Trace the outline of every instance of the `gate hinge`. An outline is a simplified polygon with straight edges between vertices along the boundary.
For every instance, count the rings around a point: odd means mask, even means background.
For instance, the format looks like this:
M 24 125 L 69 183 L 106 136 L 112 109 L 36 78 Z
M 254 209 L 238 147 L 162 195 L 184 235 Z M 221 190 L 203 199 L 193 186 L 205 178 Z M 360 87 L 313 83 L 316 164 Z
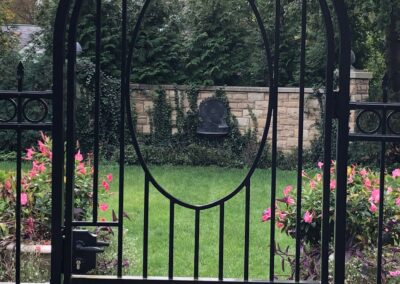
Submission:
M 65 257 L 66 241 L 66 232 L 65 234 L 66 227 L 64 226 L 62 226 L 61 231 L 62 245 L 62 249 L 61 266 L 61 273 L 65 273 L 65 269 L 64 265 L 65 263 L 64 261 Z

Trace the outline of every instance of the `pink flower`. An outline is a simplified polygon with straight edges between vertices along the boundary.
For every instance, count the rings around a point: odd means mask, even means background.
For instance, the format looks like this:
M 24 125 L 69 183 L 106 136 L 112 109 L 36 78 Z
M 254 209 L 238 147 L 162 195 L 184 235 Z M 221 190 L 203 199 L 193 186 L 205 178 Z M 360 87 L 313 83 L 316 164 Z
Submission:
M 366 178 L 364 181 L 364 186 L 368 188 L 371 187 L 371 182 L 369 178 Z
M 262 222 L 266 222 L 270 220 L 271 218 L 271 208 L 266 208 L 268 209 L 264 210 L 262 217 Z
M 292 205 L 296 204 L 295 203 L 294 199 L 290 196 L 289 195 L 281 199 L 277 199 L 277 201 L 284 203 L 289 206 Z
M 284 224 L 280 222 L 276 222 L 276 226 L 280 229 L 282 229 L 284 226 Z
M 387 193 L 390 194 L 393 192 L 393 189 L 390 185 L 387 189 Z
M 29 172 L 29 176 L 32 178 L 38 174 L 35 168 L 34 168 Z
M 38 165 L 37 164 L 37 169 L 39 173 L 41 173 L 45 171 L 46 169 L 45 165 L 43 163 Z
M 289 194 L 293 189 L 294 188 L 290 185 L 289 185 L 285 187 L 284 192 L 284 196 L 288 196 Z
M 107 175 L 107 180 L 111 183 L 113 179 L 113 175 L 111 173 Z
M 319 172 L 316 176 L 317 181 L 320 182 L 322 180 L 322 176 Z
M 108 208 L 108 204 L 104 203 L 103 203 L 99 205 L 100 210 L 104 212 L 108 210 L 109 206 Z
M 34 150 L 32 148 L 28 148 L 30 149 L 27 149 L 27 151 L 25 159 L 28 160 L 32 160 L 33 158 L 33 154 L 35 154 Z
M 396 205 L 400 207 L 400 198 L 397 198 L 395 202 L 396 202 Z
M 109 184 L 104 180 L 102 182 L 102 186 L 103 186 L 106 192 L 108 192 L 110 188 Z
M 76 153 L 75 158 L 75 160 L 79 162 L 82 162 L 83 160 L 83 156 L 80 152 L 80 150 Z
M 311 224 L 313 219 L 313 214 L 308 211 L 307 210 L 304 216 L 304 218 L 303 218 L 305 223 Z
M 310 187 L 311 189 L 315 189 L 316 187 L 316 183 L 313 179 L 311 180 L 310 181 Z
M 46 141 L 47 140 L 47 136 L 41 131 L 40 130 L 41 137 L 43 141 Z
M 376 213 L 377 211 L 377 206 L 373 203 L 371 203 L 371 205 L 369 209 L 372 213 Z
M 360 174 L 363 178 L 364 177 L 367 175 L 367 171 L 364 167 L 360 172 Z
M 282 222 L 283 221 L 286 219 L 287 214 L 283 213 L 285 212 L 280 212 L 279 214 L 279 218 Z
M 324 163 L 322 162 L 318 162 L 318 166 L 321 170 L 324 165 Z
M 397 271 L 390 271 L 389 274 L 391 277 L 399 277 L 400 275 L 400 270 L 395 270 Z
M 370 196 L 369 201 L 375 203 L 379 203 L 380 199 L 380 191 L 378 189 L 374 189 L 371 194 L 371 198 Z
M 45 144 L 41 141 L 38 141 L 39 147 L 39 149 L 40 153 L 41 153 L 46 156 L 47 156 L 47 148 Z
M 26 193 L 21 193 L 21 205 L 24 206 L 28 203 L 28 197 Z
M 393 178 L 395 178 L 400 177 L 400 169 L 398 168 L 399 169 L 395 169 L 392 173 Z
M 353 177 L 351 174 L 348 179 L 348 184 L 352 184 L 354 182 Z
M 332 190 L 336 189 L 336 180 L 331 180 L 330 185 L 330 189 Z
M 83 163 L 79 163 L 78 167 L 77 168 L 79 174 L 84 175 L 87 173 L 86 169 Z
M 12 187 L 12 184 L 10 180 L 9 179 L 5 181 L 5 188 L 7 191 L 11 191 Z

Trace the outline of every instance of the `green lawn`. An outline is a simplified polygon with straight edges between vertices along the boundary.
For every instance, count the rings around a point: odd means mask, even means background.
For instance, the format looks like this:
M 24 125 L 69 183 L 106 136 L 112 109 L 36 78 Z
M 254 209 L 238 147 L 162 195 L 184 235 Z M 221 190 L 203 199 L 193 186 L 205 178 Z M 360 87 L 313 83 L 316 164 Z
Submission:
M 176 197 L 191 204 L 204 204 L 220 198 L 231 192 L 241 181 L 245 175 L 247 170 L 243 169 L 228 169 L 212 167 L 186 167 L 159 166 L 151 168 L 152 172 L 161 185 L 169 192 Z M 251 182 L 250 260 L 250 279 L 267 279 L 269 274 L 269 229 L 270 223 L 261 223 L 261 215 L 264 209 L 270 206 L 270 179 L 271 175 L 269 170 L 256 170 Z M 124 258 L 129 260 L 129 268 L 124 271 L 125 275 L 141 275 L 142 271 L 143 211 L 144 187 L 144 177 L 143 170 L 137 166 L 126 166 L 124 210 L 132 220 L 124 219 Z M 166 276 L 168 272 L 169 203 L 170 202 L 155 189 L 150 187 L 149 239 L 149 276 Z M 244 238 L 244 191 L 225 204 L 225 219 L 224 278 L 243 278 Z M 174 276 L 182 276 L 193 277 L 194 237 L 194 211 L 176 205 L 175 214 L 175 227 Z M 219 208 L 214 208 L 201 212 L 200 237 L 200 277 L 218 277 Z M 113 173 L 114 179 L 111 185 L 112 196 L 107 199 L 100 197 L 100 202 L 106 202 L 111 206 L 107 213 L 101 212 L 100 216 L 111 220 L 111 207 L 118 213 L 118 166 L 103 165 L 101 169 L 102 174 Z M 295 171 L 278 171 L 278 196 L 282 195 L 282 189 L 289 184 L 295 185 L 296 175 Z M 294 240 L 277 231 L 277 242 L 283 247 L 289 245 L 294 249 Z M 115 230 L 115 239 L 107 250 L 107 259 L 116 255 L 116 247 L 117 231 Z M 276 257 L 276 273 L 284 278 L 291 272 L 287 269 L 283 274 L 280 259 Z M 13 169 L 15 165 L 8 163 L 1 163 L 0 169 Z
M 193 204 L 204 204 L 220 198 L 232 191 L 244 177 L 246 170 L 209 167 L 173 167 L 166 166 L 151 168 L 154 175 L 161 185 L 177 198 Z M 267 279 L 269 271 L 269 225 L 261 222 L 262 211 L 270 205 L 270 170 L 258 170 L 253 177 L 251 185 L 250 259 L 250 279 Z M 124 258 L 128 258 L 131 264 L 129 270 L 125 272 L 130 275 L 141 275 L 142 269 L 141 256 L 142 252 L 144 172 L 138 167 L 127 167 L 125 183 L 125 210 L 131 218 L 131 222 L 125 218 L 125 227 Z M 149 241 L 149 276 L 167 276 L 168 270 L 169 201 L 154 188 L 150 188 Z M 243 274 L 244 234 L 244 191 L 225 204 L 225 221 L 224 276 L 228 278 L 241 278 Z M 176 276 L 193 276 L 194 228 L 194 211 L 177 206 L 175 210 L 175 267 L 174 272 Z M 200 237 L 200 277 L 217 277 L 218 269 L 219 207 L 201 212 Z M 112 185 L 112 189 L 115 193 L 108 202 L 111 208 L 118 208 L 118 167 L 103 167 L 102 172 L 113 172 L 115 180 Z M 278 178 L 278 195 L 280 195 L 284 186 L 295 183 L 296 174 L 292 171 L 280 171 Z M 294 245 L 293 240 L 277 231 L 277 240 L 281 246 Z M 276 258 L 276 272 L 282 274 L 280 259 Z M 103 216 L 110 218 L 109 213 Z

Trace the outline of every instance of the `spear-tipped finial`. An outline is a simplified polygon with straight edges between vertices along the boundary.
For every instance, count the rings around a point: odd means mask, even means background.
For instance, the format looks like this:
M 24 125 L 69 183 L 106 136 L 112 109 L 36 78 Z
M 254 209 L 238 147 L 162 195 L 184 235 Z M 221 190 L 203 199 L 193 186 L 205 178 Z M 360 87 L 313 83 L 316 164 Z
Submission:
M 22 62 L 20 61 L 17 67 L 17 75 L 18 87 L 18 91 L 22 91 L 22 84 L 24 76 L 24 67 Z

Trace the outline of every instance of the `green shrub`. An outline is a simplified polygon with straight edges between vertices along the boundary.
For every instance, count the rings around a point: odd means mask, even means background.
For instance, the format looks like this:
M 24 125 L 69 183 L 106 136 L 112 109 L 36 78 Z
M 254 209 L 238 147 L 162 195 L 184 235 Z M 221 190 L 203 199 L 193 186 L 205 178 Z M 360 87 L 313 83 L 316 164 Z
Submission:
M 367 168 L 352 165 L 348 167 L 347 214 L 346 230 L 347 234 L 347 252 L 350 257 L 358 257 L 363 253 L 367 254 L 368 250 L 375 244 L 378 237 L 379 198 L 380 200 L 379 181 L 380 174 Z M 323 163 L 319 162 L 319 171 L 308 174 L 303 172 L 302 205 L 302 218 L 299 229 L 303 247 L 304 254 L 312 255 L 314 260 L 303 263 L 308 266 L 304 273 L 306 277 L 318 278 L 318 275 L 309 275 L 311 266 L 315 267 L 319 265 L 321 239 L 322 219 L 323 181 Z M 384 249 L 388 251 L 396 250 L 400 243 L 400 169 L 396 169 L 385 175 L 385 198 L 383 232 Z M 295 200 L 296 192 L 291 184 L 283 189 L 282 198 L 277 199 L 276 207 L 277 213 L 276 226 L 291 237 L 296 238 L 296 205 Z M 332 240 L 334 231 L 335 193 L 336 188 L 335 169 L 335 163 L 329 165 L 332 175 L 330 186 L 331 193 L 329 217 Z M 400 260 L 395 260 L 384 272 L 386 277 L 392 277 L 390 272 L 400 270 Z M 271 207 L 264 211 L 262 219 L 265 223 L 271 219 Z M 389 259 L 384 255 L 385 261 Z M 303 261 L 308 259 L 304 256 Z M 319 269 L 314 270 L 319 273 Z
M 31 169 L 27 172 L 22 173 L 21 186 L 22 184 L 21 199 L 21 205 L 22 235 L 23 239 L 38 242 L 50 239 L 51 223 L 51 201 L 52 147 L 52 143 L 51 139 L 42 133 L 42 139 L 38 141 L 38 146 L 27 149 L 24 159 L 32 165 Z M 83 155 L 78 151 L 75 156 L 74 207 L 74 216 L 76 220 L 85 220 L 90 216 L 92 204 L 93 170 L 90 161 L 84 161 Z M 11 238 L 15 233 L 15 206 L 16 176 L 15 172 L 0 172 L 0 235 L 1 239 Z M 106 197 L 110 194 L 109 190 L 110 188 L 109 184 L 112 180 L 112 176 L 109 175 L 102 180 L 101 185 L 105 189 L 98 194 Z M 106 211 L 108 207 L 107 203 L 99 205 L 100 210 Z

